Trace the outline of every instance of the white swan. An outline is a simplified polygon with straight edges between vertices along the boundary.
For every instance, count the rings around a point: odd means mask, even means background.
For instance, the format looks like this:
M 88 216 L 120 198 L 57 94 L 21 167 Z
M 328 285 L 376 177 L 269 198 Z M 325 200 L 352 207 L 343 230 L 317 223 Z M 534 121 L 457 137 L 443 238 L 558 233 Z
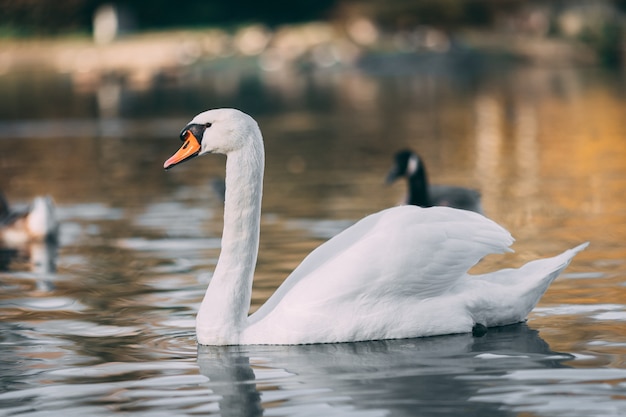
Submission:
M 220 153 L 227 154 L 224 223 L 221 254 L 212 279 L 200 307 L 196 322 L 197 341 L 206 345 L 330 343 L 415 337 L 470 332 L 475 325 L 498 326 L 523 321 L 552 281 L 586 243 L 555 257 L 531 262 L 519 269 L 510 269 L 471 277 L 466 271 L 488 253 L 507 251 L 514 239 L 502 227 L 476 213 L 443 207 L 425 208 L 414 206 L 396 207 L 368 216 L 313 251 L 258 311 L 248 317 L 254 270 L 258 251 L 264 158 L 262 135 L 257 124 L 250 116 L 233 109 L 218 109 L 200 113 L 182 131 L 183 146 L 163 164 L 166 169 L 198 155 Z

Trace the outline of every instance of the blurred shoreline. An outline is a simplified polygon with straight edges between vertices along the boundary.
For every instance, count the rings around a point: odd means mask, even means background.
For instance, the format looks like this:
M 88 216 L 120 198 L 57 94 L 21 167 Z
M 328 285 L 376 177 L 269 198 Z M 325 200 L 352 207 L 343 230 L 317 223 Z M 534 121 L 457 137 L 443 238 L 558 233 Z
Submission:
M 599 61 L 596 53 L 590 46 L 576 40 L 491 31 L 469 30 L 458 31 L 452 34 L 430 27 L 421 27 L 409 32 L 383 33 L 369 21 L 362 19 L 343 29 L 324 21 L 281 27 L 274 30 L 262 25 L 249 25 L 233 33 L 217 29 L 179 30 L 129 34 L 104 44 L 99 44 L 89 37 L 30 40 L 0 40 L 0 76 L 8 73 L 46 71 L 69 74 L 76 83 L 84 85 L 97 84 L 110 77 L 120 78 L 136 86 L 151 84 L 156 79 L 175 78 L 192 67 L 211 72 L 228 71 L 276 72 L 290 71 L 380 70 L 382 61 L 386 71 L 406 71 L 420 61 L 463 56 L 496 57 L 517 60 L 535 65 L 559 66 L 572 65 L 598 65 Z

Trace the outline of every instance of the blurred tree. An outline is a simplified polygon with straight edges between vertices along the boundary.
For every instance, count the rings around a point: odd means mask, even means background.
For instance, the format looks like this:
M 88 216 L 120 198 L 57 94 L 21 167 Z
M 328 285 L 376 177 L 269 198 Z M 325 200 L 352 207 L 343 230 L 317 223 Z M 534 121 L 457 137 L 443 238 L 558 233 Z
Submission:
M 90 14 L 95 7 L 96 0 L 58 0 L 54 1 L 38 0 L 0 0 L 0 29 L 4 35 L 17 36 L 26 36 L 56 34 L 66 32 L 87 31 L 89 28 Z
M 271 26 L 279 24 L 327 18 L 337 0 L 300 0 L 296 1 L 280 0 L 259 1 L 255 0 L 206 1 L 150 0 L 124 0 L 118 1 L 100 0 L 0 0 L 0 27 L 4 34 L 22 36 L 59 34 L 65 32 L 82 32 L 91 31 L 93 12 L 101 5 L 111 3 L 124 8 L 132 12 L 140 29 L 151 29 L 216 25 L 220 26 L 251 22 L 262 22 Z
M 555 9 L 568 7 L 573 4 L 591 3 L 595 0 L 572 2 L 564 0 L 266 0 L 190 0 L 186 1 L 174 0 L 0 0 L 0 34 L 16 36 L 43 35 L 91 31 L 93 14 L 98 7 L 109 2 L 133 13 L 138 29 L 155 29 L 180 27 L 227 26 L 253 22 L 273 26 L 281 24 L 332 18 L 339 19 L 357 17 L 366 17 L 389 29 L 400 29 L 422 24 L 450 28 L 461 26 L 491 26 L 500 15 L 521 10 L 526 6 L 539 4 Z M 602 0 L 622 10 L 626 10 L 626 0 Z
M 283 23 L 289 23 L 307 21 L 326 18 L 336 2 L 335 0 L 273 0 L 269 1 L 247 0 L 213 1 L 190 1 L 184 2 L 173 0 L 127 0 L 126 3 L 134 12 L 138 22 L 143 27 L 155 28 L 160 27 L 176 27 L 216 25 L 229 25 L 248 22 L 261 22 L 271 26 Z

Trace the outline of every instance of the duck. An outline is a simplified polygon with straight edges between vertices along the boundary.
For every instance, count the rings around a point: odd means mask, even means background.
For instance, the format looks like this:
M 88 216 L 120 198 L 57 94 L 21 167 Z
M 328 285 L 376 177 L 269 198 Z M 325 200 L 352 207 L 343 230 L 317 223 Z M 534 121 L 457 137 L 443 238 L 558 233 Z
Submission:
M 386 178 L 386 183 L 391 184 L 401 177 L 405 177 L 407 181 L 408 189 L 407 195 L 404 204 L 422 206 L 420 207 L 442 206 L 446 206 L 483 213 L 481 199 L 481 195 L 478 190 L 457 186 L 439 185 L 429 184 L 425 165 L 422 158 L 416 153 L 408 148 L 397 152 L 394 156 L 394 163 Z
M 35 197 L 30 205 L 22 210 L 13 209 L 9 204 L 5 196 L 0 191 L 0 245 L 7 247 L 17 247 L 36 242 L 51 242 L 56 241 L 59 227 L 54 200 L 49 196 L 39 196 Z
M 162 165 L 167 170 L 200 156 L 214 153 L 226 155 L 226 184 L 223 231 L 219 258 L 196 316 L 196 340 L 201 345 L 291 345 L 399 339 L 472 332 L 477 326 L 486 328 L 523 322 L 550 284 L 588 243 L 584 243 L 555 256 L 532 261 L 517 269 L 506 269 L 478 275 L 468 275 L 468 270 L 487 254 L 508 252 L 513 241 L 511 234 L 498 224 L 475 212 L 447 207 L 422 207 L 410 205 L 387 208 L 365 217 L 313 250 L 283 282 L 261 307 L 249 316 L 254 271 L 258 254 L 265 154 L 262 134 L 258 124 L 251 116 L 238 109 L 210 109 L 195 116 L 180 132 L 182 146 Z

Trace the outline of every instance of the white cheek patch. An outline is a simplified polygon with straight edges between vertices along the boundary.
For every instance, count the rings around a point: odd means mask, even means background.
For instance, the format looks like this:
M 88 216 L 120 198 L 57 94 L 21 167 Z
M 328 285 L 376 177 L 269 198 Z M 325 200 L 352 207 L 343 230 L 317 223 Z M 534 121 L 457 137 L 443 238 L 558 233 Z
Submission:
M 419 166 L 419 160 L 417 156 L 415 155 L 411 155 L 408 161 L 407 166 L 407 174 L 408 176 L 412 176 L 417 170 Z

